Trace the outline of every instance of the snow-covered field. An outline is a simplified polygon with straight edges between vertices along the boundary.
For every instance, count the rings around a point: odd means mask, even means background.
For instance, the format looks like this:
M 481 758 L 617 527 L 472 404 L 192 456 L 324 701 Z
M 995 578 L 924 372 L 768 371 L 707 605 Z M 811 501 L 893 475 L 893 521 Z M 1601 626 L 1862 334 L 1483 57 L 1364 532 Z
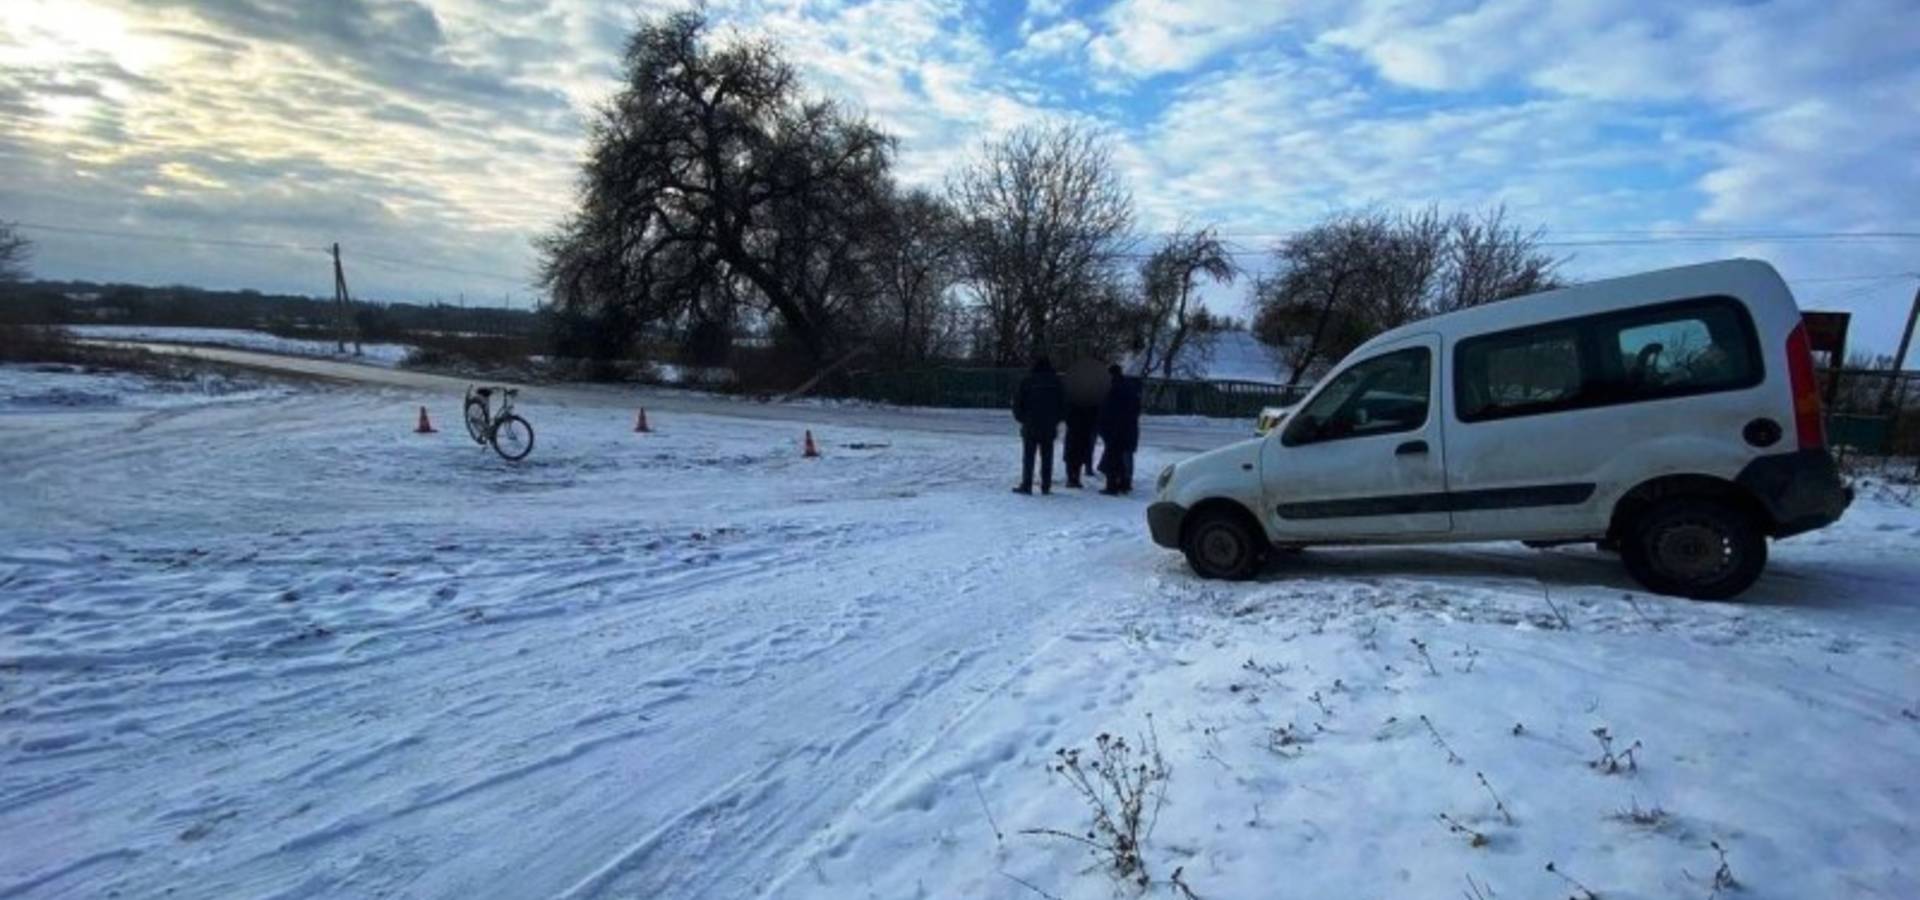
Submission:
M 287 338 L 265 332 L 245 329 L 110 325 L 76 325 L 65 327 L 80 338 L 103 340 L 168 343 L 228 347 L 298 356 L 345 359 L 370 365 L 397 366 L 413 348 L 409 345 L 389 343 L 369 343 L 361 345 L 361 355 L 355 356 L 351 346 L 343 355 L 333 341 Z
M 1305 552 L 1244 586 L 1200 582 L 1145 537 L 1142 498 L 1010 495 L 1016 452 L 1010 438 L 860 428 L 778 418 L 656 413 L 653 435 L 632 434 L 631 410 L 521 395 L 539 443 L 526 463 L 506 464 L 467 440 L 447 395 L 336 388 L 152 402 L 176 393 L 140 379 L 12 370 L 0 383 L 0 897 L 1186 897 L 1549 897 L 1591 892 L 1612 898 L 1710 897 L 1723 848 L 1736 897 L 1920 897 L 1920 512 L 1870 489 L 1839 527 L 1776 545 L 1774 566 L 1744 604 L 1695 604 L 1637 593 L 1612 558 L 1581 548 L 1542 553 L 1507 545 Z M 1061 767 L 1071 749 L 1088 775 L 1102 733 L 1159 748 L 1139 818 L 1146 888 L 1124 885 L 1082 837 L 1109 844 Z M 73 391 L 120 394 L 117 404 L 34 404 L 72 378 Z M 441 433 L 410 434 L 417 404 L 428 403 Z M 801 459 L 798 439 L 811 426 L 825 457 Z M 1596 768 L 1606 727 L 1620 771 Z M 1142 481 L 1175 454 L 1147 449 Z

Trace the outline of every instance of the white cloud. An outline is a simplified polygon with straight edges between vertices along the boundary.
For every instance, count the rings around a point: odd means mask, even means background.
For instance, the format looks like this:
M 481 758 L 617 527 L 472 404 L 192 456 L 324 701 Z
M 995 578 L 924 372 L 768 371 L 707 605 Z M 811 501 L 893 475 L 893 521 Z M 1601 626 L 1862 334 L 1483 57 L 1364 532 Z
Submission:
M 1118 0 L 1103 13 L 1101 33 L 1090 42 L 1089 53 L 1096 66 L 1131 75 L 1185 72 L 1220 54 L 1252 44 L 1293 15 L 1293 4 L 1282 0 L 1249 3 L 1242 0 Z
M 1069 0 L 1029 0 L 1026 8 L 1028 19 L 1041 21 L 1058 18 L 1064 14 L 1069 4 Z
M 751 3 L 726 11 L 724 21 L 749 33 L 767 34 L 778 40 L 801 69 L 811 90 L 852 103 L 899 137 L 902 144 L 896 168 L 908 183 L 934 185 L 984 138 L 1044 116 L 1044 111 L 1022 98 L 1006 79 L 965 3 L 954 0 L 871 0 L 865 3 L 825 8 L 769 8 Z
M 1360 81 L 1335 64 L 1269 54 L 1180 87 L 1161 116 L 1138 131 L 1126 154 L 1146 217 L 1157 228 L 1195 215 L 1223 221 L 1231 231 L 1275 231 L 1300 226 L 1335 210 L 1377 204 L 1403 208 L 1431 203 L 1470 207 L 1505 203 L 1530 220 L 1564 228 L 1593 220 L 1647 216 L 1660 198 L 1631 190 L 1608 190 L 1609 176 L 1623 168 L 1664 166 L 1690 156 L 1696 164 L 1705 159 L 1705 148 L 1659 139 L 1658 119 L 1634 123 L 1633 135 L 1607 136 L 1620 123 L 1595 120 L 1590 106 L 1577 100 L 1546 98 L 1458 107 L 1389 105 Z
M 1025 43 L 1014 55 L 1019 60 L 1029 62 L 1053 58 L 1070 58 L 1086 48 L 1093 37 L 1093 32 L 1088 26 L 1077 20 L 1067 20 L 1033 30 L 1026 35 Z

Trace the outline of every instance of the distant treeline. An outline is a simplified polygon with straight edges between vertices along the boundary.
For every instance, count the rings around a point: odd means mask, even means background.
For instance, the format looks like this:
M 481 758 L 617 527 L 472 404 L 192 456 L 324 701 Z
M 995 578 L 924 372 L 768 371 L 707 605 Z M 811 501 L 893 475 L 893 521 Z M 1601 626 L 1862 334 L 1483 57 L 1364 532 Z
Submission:
M 182 286 L 158 287 L 78 281 L 0 282 L 0 324 L 112 324 L 158 326 L 252 328 L 280 333 L 331 333 L 340 323 L 333 300 L 246 290 L 224 291 Z M 545 335 L 542 317 L 533 311 L 438 303 L 425 304 L 355 301 L 347 324 L 348 334 L 373 341 L 431 332 L 536 337 Z

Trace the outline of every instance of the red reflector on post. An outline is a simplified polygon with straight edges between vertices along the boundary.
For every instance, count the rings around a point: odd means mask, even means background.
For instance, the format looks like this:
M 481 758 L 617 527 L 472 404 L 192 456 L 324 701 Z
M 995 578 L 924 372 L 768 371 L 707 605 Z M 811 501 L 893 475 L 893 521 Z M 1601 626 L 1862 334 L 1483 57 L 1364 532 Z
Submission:
M 1792 330 L 1787 340 L 1786 353 L 1794 411 L 1796 433 L 1800 449 L 1820 449 L 1825 447 L 1824 424 L 1817 380 L 1814 373 L 1813 360 L 1806 328 L 1803 322 Z

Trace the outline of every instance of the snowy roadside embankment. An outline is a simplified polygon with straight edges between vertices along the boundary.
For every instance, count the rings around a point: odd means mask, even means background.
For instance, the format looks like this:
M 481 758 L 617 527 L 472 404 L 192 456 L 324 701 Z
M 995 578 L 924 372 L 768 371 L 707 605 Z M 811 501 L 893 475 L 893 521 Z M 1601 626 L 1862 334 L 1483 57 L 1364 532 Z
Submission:
M 1065 635 L 1001 690 L 1010 701 L 986 706 L 931 742 L 916 763 L 865 797 L 783 876 L 778 897 L 1113 897 L 1147 878 L 1151 896 L 1181 896 L 1174 877 L 1200 897 L 1586 896 L 1547 864 L 1603 897 L 1712 897 L 1721 847 L 1745 897 L 1912 897 L 1920 879 L 1912 852 L 1920 765 L 1920 685 L 1908 587 L 1856 585 L 1880 599 L 1828 595 L 1796 612 L 1674 602 L 1609 587 L 1553 585 L 1555 614 L 1537 585 L 1486 583 L 1482 566 L 1434 552 L 1334 553 L 1360 577 L 1330 584 L 1323 571 L 1255 586 L 1196 590 L 1178 574 L 1158 576 L 1142 601 Z M 1088 771 L 1103 733 L 1129 744 L 1116 769 L 1146 764 L 1167 777 L 1147 783 L 1137 868 L 1115 865 L 1115 836 L 1097 827 L 1094 802 L 1074 787 L 1065 749 Z M 1581 558 L 1576 569 L 1611 582 L 1611 560 Z M 1896 610 L 1900 633 L 1852 627 Z M 1101 802 L 1120 810 L 1123 793 L 1090 776 Z M 1912 576 L 1884 559 L 1862 565 L 1872 575 Z M 1913 517 L 1904 517 L 1902 539 L 1915 541 Z
M 1916 896 L 1914 771 L 1920 770 L 1920 513 L 1882 492 L 1864 496 L 1838 527 L 1777 544 L 1774 565 L 1743 604 L 1697 604 L 1638 593 L 1614 559 L 1587 548 L 1539 552 L 1512 545 L 1310 551 L 1283 559 L 1251 584 L 1203 583 L 1145 537 L 1142 498 L 1013 496 L 1017 440 L 940 430 L 953 416 L 872 415 L 861 426 L 806 421 L 838 410 L 797 407 L 755 418 L 653 410 L 654 435 L 632 434 L 632 410 L 536 386 L 520 396 L 539 443 L 525 464 L 506 464 L 467 439 L 448 394 L 319 389 L 242 403 L 188 402 L 153 413 L 155 384 L 71 373 L 73 391 L 122 396 L 120 403 L 12 411 L 0 452 L 0 816 L 0 897 L 203 896 L 942 897 L 1111 898 L 1144 869 L 1149 896 L 1254 897 L 1575 895 L 1547 863 L 1604 897 L 1709 897 L 1721 845 L 1743 897 Z M 1101 733 L 1157 744 L 1167 775 L 1145 786 L 1136 867 L 1122 874 L 1079 839 L 1108 844 L 1060 766 L 1067 748 L 1086 772 Z M 424 402 L 441 431 L 410 432 Z M 1174 455 L 1145 452 L 1142 482 Z M 799 456 L 805 426 L 826 456 Z
M 63 327 L 82 339 L 215 346 L 299 356 L 334 359 L 387 367 L 398 366 L 413 348 L 409 345 L 394 343 L 367 343 L 360 345 L 360 353 L 356 355 L 351 347 L 343 354 L 334 341 L 283 337 L 266 332 L 244 329 L 184 327 L 105 325 L 72 325 Z
M 118 370 L 56 363 L 38 364 L 0 364 L 0 414 L 94 409 L 116 407 L 149 409 L 194 406 L 216 401 L 243 401 L 285 396 L 290 389 L 278 386 L 268 386 L 255 379 L 218 372 L 197 372 L 188 377 L 168 378 Z

